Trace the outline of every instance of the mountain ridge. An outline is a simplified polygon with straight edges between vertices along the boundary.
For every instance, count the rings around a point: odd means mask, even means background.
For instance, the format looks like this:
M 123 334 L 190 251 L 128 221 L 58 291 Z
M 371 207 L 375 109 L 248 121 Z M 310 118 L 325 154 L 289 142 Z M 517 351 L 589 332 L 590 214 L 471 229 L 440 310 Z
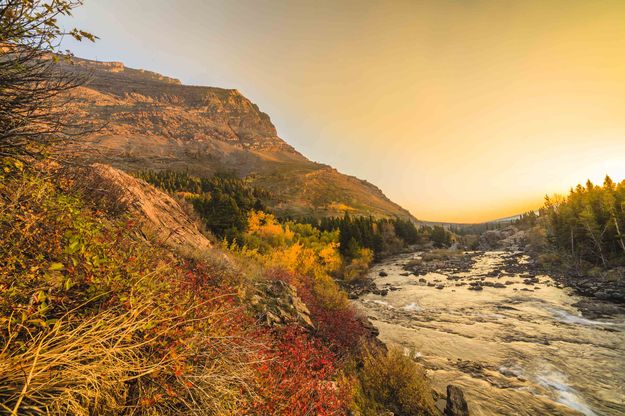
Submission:
M 256 186 L 266 189 L 274 195 L 267 204 L 278 215 L 297 217 L 310 216 L 337 216 L 347 212 L 357 215 L 371 215 L 377 217 L 397 217 L 417 221 L 408 211 L 392 201 L 376 186 L 366 181 L 341 173 L 331 166 L 309 160 L 280 137 L 269 116 L 237 90 L 216 87 L 183 85 L 179 80 L 150 71 L 129 68 L 120 62 L 103 62 L 74 58 L 72 63 L 60 63 L 63 69 L 87 76 L 90 81 L 72 93 L 76 99 L 75 109 L 83 116 L 107 126 L 104 130 L 90 134 L 83 140 L 69 144 L 69 153 L 86 161 L 106 163 L 126 171 L 174 169 L 185 170 L 203 176 L 226 171 L 241 177 L 247 177 Z

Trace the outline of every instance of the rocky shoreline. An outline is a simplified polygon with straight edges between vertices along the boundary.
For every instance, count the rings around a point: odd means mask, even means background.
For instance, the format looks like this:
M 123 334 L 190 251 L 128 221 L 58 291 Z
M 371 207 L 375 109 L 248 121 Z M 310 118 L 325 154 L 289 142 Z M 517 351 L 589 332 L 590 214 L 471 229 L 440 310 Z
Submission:
M 592 318 L 611 315 L 615 313 L 621 313 L 625 304 L 625 279 L 610 277 L 609 271 L 602 276 L 594 277 L 587 276 L 573 270 L 565 272 L 544 267 L 540 265 L 535 254 L 511 249 L 503 249 L 506 253 L 506 260 L 500 269 L 492 271 L 468 284 L 458 283 L 457 287 L 467 285 L 468 290 L 481 290 L 485 287 L 503 288 L 514 283 L 504 278 L 515 275 L 521 275 L 527 287 L 519 290 L 533 291 L 538 289 L 535 285 L 540 282 L 539 275 L 548 275 L 554 279 L 557 287 L 568 287 L 585 298 L 593 298 L 580 301 L 578 305 L 584 314 Z M 423 276 L 444 269 L 456 273 L 470 270 L 474 262 L 474 258 L 489 250 L 464 252 L 450 251 L 451 255 L 445 255 L 441 250 L 435 250 L 439 255 L 427 257 L 431 251 L 423 251 L 424 260 L 411 262 L 403 266 L 405 271 L 405 275 Z M 356 281 L 343 285 L 350 299 L 357 299 L 369 293 L 385 296 L 389 291 L 398 290 L 391 285 L 379 287 L 371 277 L 364 276 Z M 420 277 L 419 282 L 440 289 L 445 287 L 443 280 L 437 279 L 430 282 Z M 499 277 L 501 281 L 494 282 L 486 280 L 485 277 Z M 525 257 L 526 261 L 518 263 L 520 257 Z M 380 271 L 380 277 L 384 277 L 385 271 Z M 448 276 L 447 280 L 453 280 L 454 276 Z
M 479 242 L 479 248 L 486 251 L 493 250 L 500 250 L 529 256 L 529 262 L 525 270 L 536 275 L 543 274 L 548 274 L 561 285 L 572 288 L 578 295 L 597 299 L 608 303 L 625 304 L 625 267 L 614 268 L 594 273 L 590 272 L 584 273 L 572 267 L 566 268 L 566 266 L 555 267 L 543 266 L 540 257 L 546 254 L 550 254 L 543 245 L 532 243 L 529 230 L 521 230 L 514 226 L 509 226 L 499 230 L 491 230 L 481 234 Z
M 589 341 L 583 337 L 594 331 L 598 337 L 592 340 L 598 348 L 621 333 L 625 306 L 593 297 L 574 296 L 579 292 L 540 267 L 534 258 L 521 251 L 495 250 L 468 252 L 457 250 L 430 250 L 388 258 L 373 267 L 364 283 L 353 285 L 352 297 L 372 289 L 357 301 L 379 330 L 382 341 L 401 345 L 433 375 L 433 384 L 442 398 L 436 398 L 439 410 L 444 411 L 446 385 L 460 385 L 471 408 L 476 412 L 507 408 L 512 401 L 493 404 L 500 393 L 506 395 L 506 400 L 530 388 L 539 392 L 530 406 L 534 409 L 549 409 L 553 402 L 541 403 L 541 397 L 549 397 L 556 403 L 559 397 L 557 388 L 540 384 L 543 376 L 539 367 L 533 368 L 534 359 L 546 356 L 535 352 L 560 346 L 572 357 L 576 346 Z M 556 370 L 568 375 L 575 374 L 579 367 L 554 364 Z M 516 355 L 520 350 L 537 355 L 525 363 L 526 355 Z M 483 392 L 479 389 L 480 383 L 488 383 L 490 390 Z M 477 351 L 483 351 L 492 358 L 481 357 Z M 444 344 L 440 352 L 435 345 L 436 341 Z M 464 345 L 474 345 L 475 349 L 468 348 L 464 353 Z M 565 410 L 552 414 L 570 414 Z M 550 358 L 546 360 L 557 362 L 558 358 Z

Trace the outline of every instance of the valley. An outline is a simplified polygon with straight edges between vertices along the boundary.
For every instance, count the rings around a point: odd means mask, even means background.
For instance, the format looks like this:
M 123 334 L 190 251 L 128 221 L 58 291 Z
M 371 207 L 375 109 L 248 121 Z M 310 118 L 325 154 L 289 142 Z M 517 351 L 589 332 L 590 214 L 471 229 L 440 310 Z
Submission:
M 44 0 L 0 0 L 0 415 L 131 416 L 625 416 L 625 191 L 620 88 L 623 78 L 599 71 L 623 67 L 604 43 L 618 44 L 619 14 L 580 9 L 517 4 L 513 8 L 489 2 L 268 2 L 196 2 Z M 569 52 L 593 54 L 579 62 Z M 579 38 L 570 34 L 581 27 L 590 31 Z M 248 97 L 274 112 L 273 119 Z M 545 33 L 532 33 L 547 21 Z

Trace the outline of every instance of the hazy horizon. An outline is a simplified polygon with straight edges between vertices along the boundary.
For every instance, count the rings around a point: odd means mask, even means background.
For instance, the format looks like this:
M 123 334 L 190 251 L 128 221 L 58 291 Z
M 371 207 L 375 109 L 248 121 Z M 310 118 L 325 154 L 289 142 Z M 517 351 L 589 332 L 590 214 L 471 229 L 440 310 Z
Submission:
M 124 62 L 127 66 L 151 70 L 181 79 L 183 83 L 238 89 L 270 116 L 280 136 L 310 159 L 331 165 L 343 172 L 370 181 L 421 220 L 448 222 L 478 222 L 506 217 L 540 207 L 545 194 L 566 193 L 569 188 L 589 178 L 599 184 L 607 173 L 617 182 L 625 178 L 625 82 L 625 51 L 624 2 L 608 1 L 592 3 L 567 1 L 510 3 L 481 1 L 465 2 L 440 1 L 383 3 L 359 2 L 280 3 L 274 2 L 137 1 L 130 3 L 114 0 L 99 3 L 92 0 L 79 9 L 70 24 L 89 30 L 101 38 L 94 44 L 66 44 L 78 57 Z

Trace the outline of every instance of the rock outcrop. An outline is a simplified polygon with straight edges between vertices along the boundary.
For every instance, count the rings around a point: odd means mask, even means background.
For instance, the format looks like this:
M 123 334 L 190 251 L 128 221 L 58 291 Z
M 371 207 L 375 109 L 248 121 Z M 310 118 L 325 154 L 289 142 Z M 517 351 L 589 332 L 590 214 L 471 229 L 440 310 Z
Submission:
M 464 398 L 464 394 L 461 388 L 457 386 L 453 385 L 447 385 L 447 395 L 446 406 L 444 412 L 445 416 L 469 416 L 469 411 L 467 403 Z
M 123 204 L 127 210 L 136 214 L 136 218 L 140 218 L 142 229 L 148 234 L 156 236 L 158 241 L 177 250 L 190 251 L 200 251 L 211 247 L 211 242 L 201 233 L 196 225 L 183 210 L 179 203 L 167 194 L 142 180 L 138 179 L 108 165 L 100 164 L 93 164 L 90 178 L 84 178 L 96 186 L 104 190 L 107 197 L 113 196 L 117 199 L 116 203 Z
M 282 326 L 290 324 L 298 324 L 310 330 L 315 329 L 310 316 L 310 312 L 305 304 L 298 296 L 295 287 L 285 282 L 278 280 L 271 280 L 256 284 L 255 291 L 249 297 L 249 302 L 254 312 L 259 318 L 263 322 L 270 326 Z

